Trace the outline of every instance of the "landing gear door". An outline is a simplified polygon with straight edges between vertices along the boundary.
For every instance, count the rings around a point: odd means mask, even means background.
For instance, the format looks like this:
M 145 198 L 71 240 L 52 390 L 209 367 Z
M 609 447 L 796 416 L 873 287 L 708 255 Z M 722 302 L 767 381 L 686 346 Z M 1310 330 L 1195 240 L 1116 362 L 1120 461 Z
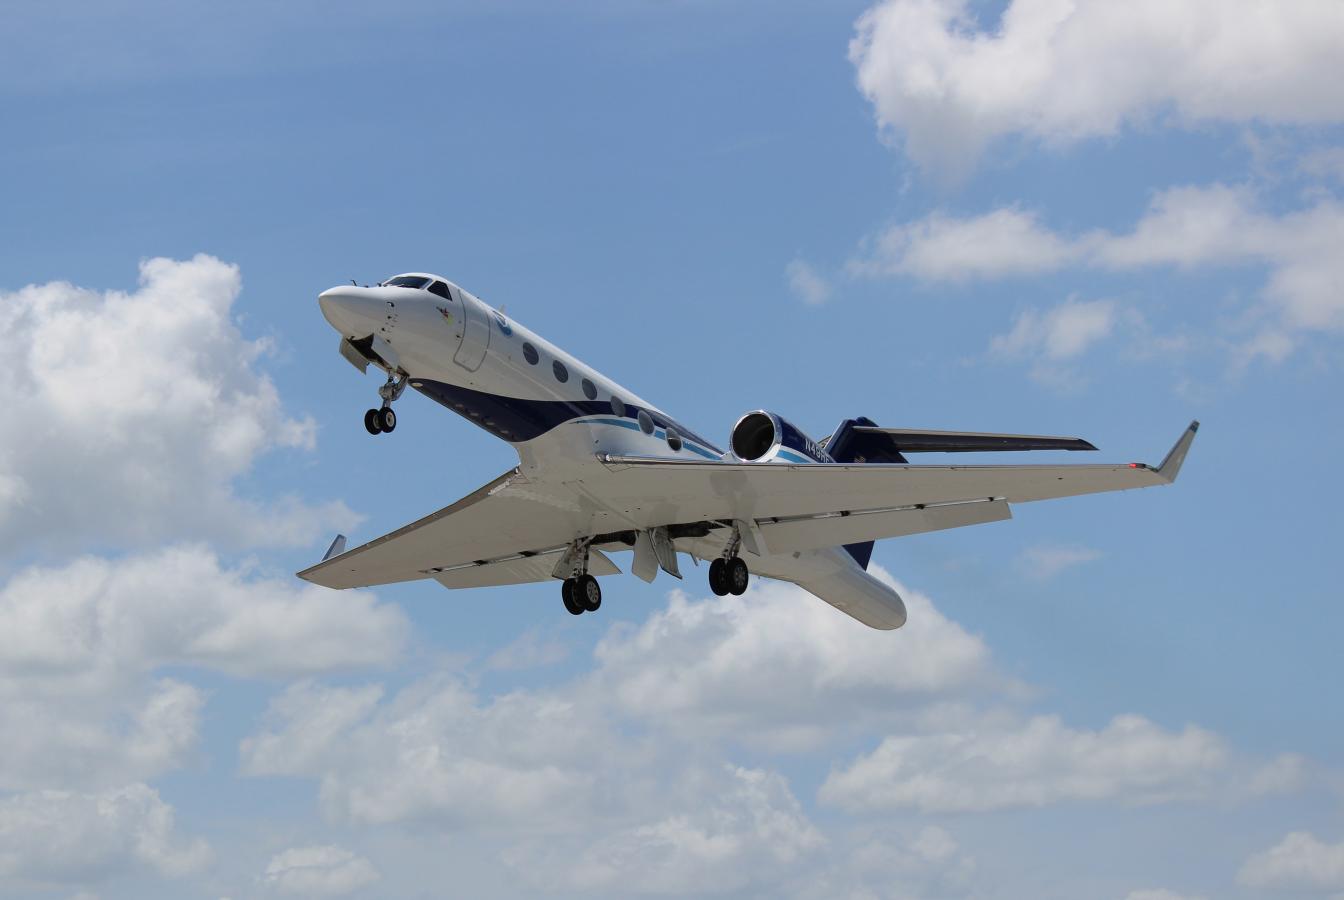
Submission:
M 470 372 L 474 372 L 481 366 L 486 354 L 492 331 L 488 312 L 482 303 L 475 298 L 459 289 L 457 292 L 461 300 L 461 307 L 465 325 L 462 341 L 454 358 L 454 362 Z

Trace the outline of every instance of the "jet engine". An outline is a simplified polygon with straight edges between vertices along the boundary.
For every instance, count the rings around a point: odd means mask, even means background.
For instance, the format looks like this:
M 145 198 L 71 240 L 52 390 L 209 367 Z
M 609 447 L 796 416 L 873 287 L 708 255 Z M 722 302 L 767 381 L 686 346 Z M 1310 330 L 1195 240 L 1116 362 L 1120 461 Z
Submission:
M 730 437 L 731 451 L 737 459 L 747 462 L 774 462 L 791 463 L 832 462 L 831 458 L 809 437 L 800 429 L 777 414 L 762 409 L 743 415 L 733 427 Z

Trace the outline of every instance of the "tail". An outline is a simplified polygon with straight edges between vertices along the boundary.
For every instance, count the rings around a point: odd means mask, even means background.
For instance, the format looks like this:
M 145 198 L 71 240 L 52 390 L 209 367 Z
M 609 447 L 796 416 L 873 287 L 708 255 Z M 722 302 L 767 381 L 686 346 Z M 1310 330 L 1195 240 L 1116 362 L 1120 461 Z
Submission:
M 844 419 L 826 441 L 824 449 L 834 462 L 841 463 L 864 462 L 869 461 L 858 454 L 858 442 L 854 430 L 855 426 L 866 427 L 876 427 L 876 423 L 865 417 L 854 419 Z M 870 541 L 843 545 L 843 549 L 851 556 L 862 569 L 867 570 L 875 541 Z M 894 461 L 905 462 L 903 457 Z

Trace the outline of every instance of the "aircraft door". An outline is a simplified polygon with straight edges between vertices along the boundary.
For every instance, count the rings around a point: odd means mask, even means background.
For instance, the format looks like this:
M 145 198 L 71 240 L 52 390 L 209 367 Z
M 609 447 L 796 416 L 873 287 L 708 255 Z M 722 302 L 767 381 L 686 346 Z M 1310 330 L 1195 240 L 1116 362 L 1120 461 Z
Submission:
M 454 362 L 470 372 L 475 372 L 483 362 L 488 348 L 491 332 L 489 313 L 484 304 L 465 292 L 459 290 L 465 327 L 462 341 L 454 358 Z

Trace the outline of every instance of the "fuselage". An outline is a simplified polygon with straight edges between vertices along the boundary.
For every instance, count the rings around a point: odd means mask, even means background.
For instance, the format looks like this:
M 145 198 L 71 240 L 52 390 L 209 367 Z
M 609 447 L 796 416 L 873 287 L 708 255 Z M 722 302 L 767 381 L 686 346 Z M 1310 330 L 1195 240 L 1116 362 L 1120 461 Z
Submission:
M 394 359 L 383 360 L 385 369 L 399 369 L 409 377 L 409 386 L 514 447 L 525 469 L 582 466 L 603 453 L 709 459 L 721 459 L 724 451 L 655 406 L 441 276 L 412 274 L 372 287 L 348 286 L 322 292 L 319 303 L 328 321 L 350 341 L 374 335 L 389 345 Z M 426 282 L 424 289 L 410 286 L 415 278 Z
M 602 477 L 602 458 L 608 455 L 738 462 L 737 458 L 644 399 L 534 333 L 444 277 L 410 272 L 376 286 L 341 286 L 324 291 L 318 298 L 325 318 L 342 336 L 342 354 L 358 366 L 367 361 L 514 447 L 522 472 L 581 486 L 587 477 Z M 895 591 L 867 573 L 849 552 L 837 547 L 752 558 L 752 572 L 795 583 L 875 627 L 897 628 L 906 620 L 904 607 Z M 799 463 L 830 462 L 824 451 L 789 425 L 791 440 L 776 444 L 756 461 Z M 711 561 L 723 554 L 722 536 L 677 540 L 677 549 Z M 668 524 L 684 521 L 675 505 L 658 497 L 649 501 Z

